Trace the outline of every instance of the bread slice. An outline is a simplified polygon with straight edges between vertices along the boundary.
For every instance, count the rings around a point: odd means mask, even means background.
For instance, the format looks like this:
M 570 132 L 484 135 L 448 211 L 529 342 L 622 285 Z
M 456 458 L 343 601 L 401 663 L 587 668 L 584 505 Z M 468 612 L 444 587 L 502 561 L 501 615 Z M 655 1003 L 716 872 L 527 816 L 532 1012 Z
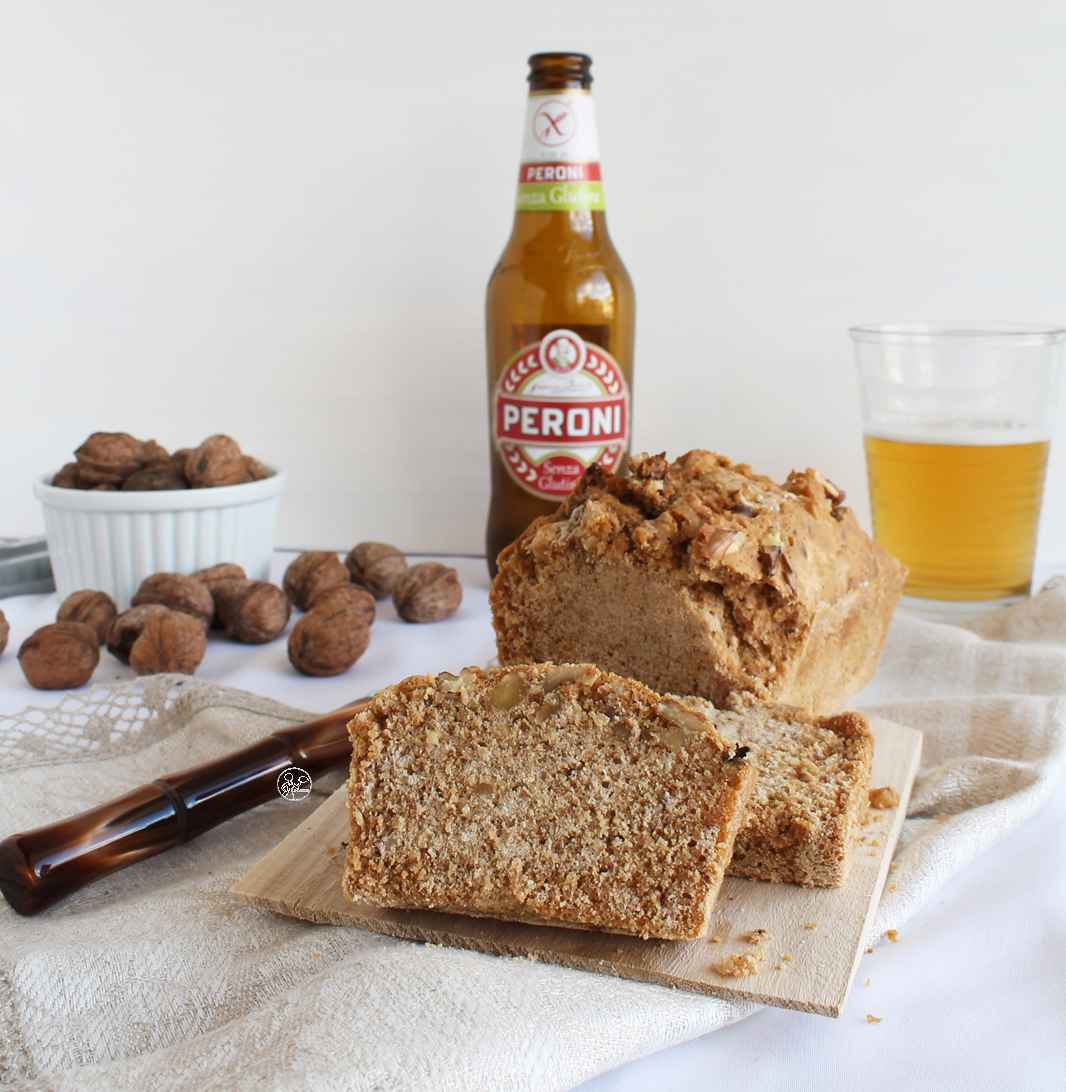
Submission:
M 838 709 L 872 677 L 907 570 L 862 532 L 841 491 L 816 471 L 793 472 L 781 486 L 722 456 L 694 450 L 669 463 L 664 456 L 637 455 L 630 460 L 630 475 L 611 475 L 591 466 L 555 515 L 538 519 L 500 555 L 490 598 L 500 664 L 581 661 L 639 680 L 660 693 L 697 694 L 723 707 L 732 695 L 829 714 Z
M 725 742 L 701 711 L 588 665 L 549 664 L 486 672 L 470 667 L 458 675 L 416 676 L 385 689 L 349 724 L 353 750 L 349 787 L 350 835 L 343 889 L 349 898 L 388 907 L 420 908 L 669 939 L 695 938 L 705 933 L 756 775 L 743 749 Z
M 820 718 L 786 707 L 739 707 L 734 710 L 718 710 L 698 699 L 684 699 L 686 704 L 712 718 L 718 732 L 727 739 L 749 747 L 758 772 L 746 822 L 736 838 L 728 874 L 739 877 L 812 886 L 840 887 L 846 880 L 852 847 L 867 806 L 873 741 L 866 718 L 855 711 Z

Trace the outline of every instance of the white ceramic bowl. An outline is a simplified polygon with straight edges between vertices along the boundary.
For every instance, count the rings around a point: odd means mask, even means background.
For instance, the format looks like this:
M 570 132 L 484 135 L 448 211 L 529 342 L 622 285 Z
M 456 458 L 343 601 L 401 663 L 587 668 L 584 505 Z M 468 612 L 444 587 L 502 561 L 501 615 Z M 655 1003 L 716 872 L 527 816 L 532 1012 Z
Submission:
M 240 564 L 251 579 L 267 579 L 273 550 L 280 496 L 285 483 L 285 474 L 267 467 L 270 477 L 246 484 L 200 489 L 153 491 L 92 491 L 51 486 L 54 473 L 40 476 L 34 483 L 34 493 L 42 504 L 48 547 L 57 590 L 61 598 L 86 588 L 108 592 L 121 611 L 129 607 L 132 596 L 146 577 L 158 572 L 190 573 L 225 561 Z

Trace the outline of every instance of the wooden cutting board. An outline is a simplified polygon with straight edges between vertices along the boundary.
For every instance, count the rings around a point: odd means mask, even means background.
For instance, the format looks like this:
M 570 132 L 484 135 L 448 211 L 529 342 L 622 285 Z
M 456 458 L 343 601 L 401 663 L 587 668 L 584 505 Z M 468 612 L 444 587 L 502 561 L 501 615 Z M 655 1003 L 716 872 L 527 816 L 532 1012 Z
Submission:
M 348 829 L 346 791 L 343 787 L 230 889 L 232 894 L 253 905 L 317 923 L 356 926 L 402 938 L 461 947 L 499 955 L 520 956 L 603 974 L 660 984 L 730 999 L 745 1000 L 831 1016 L 841 1014 L 885 882 L 919 764 L 921 732 L 871 717 L 875 746 L 870 787 L 891 786 L 901 797 L 897 808 L 869 811 L 853 853 L 847 884 L 839 889 L 812 889 L 726 877 L 716 905 L 707 939 L 685 942 L 650 940 L 587 931 L 522 924 L 427 911 L 392 910 L 348 901 L 340 887 Z M 756 967 L 756 973 L 733 975 L 723 972 L 733 958 L 734 965 Z M 767 939 L 751 935 L 764 929 Z

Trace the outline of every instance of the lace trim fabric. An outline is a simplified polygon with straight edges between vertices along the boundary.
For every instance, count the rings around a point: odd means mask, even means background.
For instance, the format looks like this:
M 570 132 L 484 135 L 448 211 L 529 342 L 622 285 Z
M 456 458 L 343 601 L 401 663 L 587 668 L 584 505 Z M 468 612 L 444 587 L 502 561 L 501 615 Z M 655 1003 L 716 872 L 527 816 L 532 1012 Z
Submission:
M 297 723 L 313 716 L 271 700 L 185 676 L 186 675 L 150 675 L 132 682 L 95 686 L 85 693 L 67 693 L 58 706 L 50 709 L 31 707 L 16 715 L 0 715 L 0 766 L 21 768 L 130 754 L 169 736 L 204 708 L 223 706 Z

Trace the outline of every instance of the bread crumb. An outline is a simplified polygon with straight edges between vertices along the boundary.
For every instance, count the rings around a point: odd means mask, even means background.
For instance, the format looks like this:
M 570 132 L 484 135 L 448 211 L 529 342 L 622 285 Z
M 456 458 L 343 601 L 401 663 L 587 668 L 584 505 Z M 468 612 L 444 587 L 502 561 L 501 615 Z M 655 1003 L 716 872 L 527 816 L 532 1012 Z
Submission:
M 887 890 L 890 892 L 894 891 L 896 888 L 896 884 L 894 883 L 889 885 Z
M 336 846 L 328 846 L 327 849 L 327 854 L 332 855 L 336 852 Z
M 321 953 L 317 952 L 313 952 L 313 958 L 317 959 L 321 958 Z
M 878 839 L 874 839 L 870 844 L 875 847 L 880 847 L 881 843 Z
M 716 935 L 711 937 L 709 942 L 717 944 L 721 942 L 721 938 Z
M 755 929 L 750 932 L 743 938 L 745 942 L 755 945 L 763 944 L 774 938 L 766 929 Z
M 869 976 L 865 981 L 864 986 L 869 987 L 871 983 L 871 980 Z
M 900 801 L 900 795 L 893 789 L 889 785 L 869 790 L 869 803 L 872 808 L 884 809 L 896 807 Z
M 711 967 L 714 972 L 725 977 L 734 977 L 753 976 L 758 974 L 760 969 L 759 964 L 765 960 L 764 954 L 757 951 L 750 951 L 741 954 L 735 955 Z
M 233 912 L 231 910 L 227 910 L 225 913 L 227 917 L 231 917 L 233 916 Z
M 781 971 L 788 968 L 784 962 L 780 962 L 774 965 L 774 970 Z
M 883 1018 L 877 1017 L 867 1013 L 866 1018 L 867 1023 L 878 1023 L 882 1022 Z
M 898 934 L 897 930 L 891 929 L 886 931 L 886 937 L 893 943 L 898 943 Z
M 807 930 L 814 930 L 818 928 L 817 923 L 812 922 L 803 926 Z
M 873 952 L 873 948 L 872 947 L 868 947 L 865 951 L 869 954 Z
M 943 822 L 949 819 L 951 816 L 945 813 L 941 813 L 933 816 L 934 820 L 938 822 Z
M 782 957 L 782 961 L 787 963 L 792 961 L 792 959 L 791 955 L 783 955 Z

